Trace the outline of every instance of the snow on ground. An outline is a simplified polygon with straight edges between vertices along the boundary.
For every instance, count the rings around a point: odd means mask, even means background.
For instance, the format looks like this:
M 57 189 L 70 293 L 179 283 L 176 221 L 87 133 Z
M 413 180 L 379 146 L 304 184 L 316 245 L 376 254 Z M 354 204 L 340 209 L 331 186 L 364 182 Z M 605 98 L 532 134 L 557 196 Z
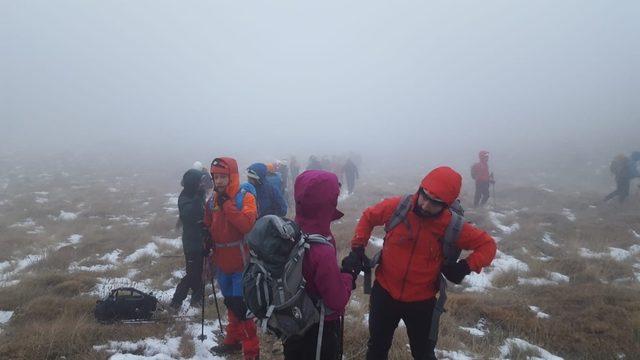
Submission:
M 31 218 L 27 218 L 21 222 L 16 223 L 9 226 L 11 228 L 32 228 L 36 226 L 36 225 L 35 221 Z
M 66 212 L 62 210 L 60 210 L 60 212 L 57 218 L 57 220 L 62 221 L 71 221 L 77 219 L 77 214 L 72 212 Z
M 4 325 L 5 324 L 10 320 L 13 315 L 14 312 L 12 311 L 0 311 L 0 325 Z
M 498 250 L 492 265 L 486 268 L 480 273 L 471 272 L 462 283 L 469 286 L 464 291 L 483 292 L 489 288 L 493 287 L 492 281 L 495 276 L 502 272 L 516 271 L 517 272 L 526 272 L 530 269 L 527 264 L 517 259 Z
M 529 306 L 529 309 L 536 314 L 536 317 L 541 319 L 545 319 L 550 317 L 551 316 L 541 311 L 539 307 L 533 306 Z
M 486 319 L 482 318 L 478 322 L 474 327 L 465 327 L 459 326 L 460 329 L 470 333 L 471 335 L 481 337 L 487 335 L 488 331 L 486 324 Z
M 571 210 L 567 208 L 563 208 L 562 213 L 568 220 L 573 222 L 576 220 L 576 216 L 575 215 Z
M 489 217 L 491 221 L 503 234 L 508 235 L 520 229 L 520 225 L 518 223 L 514 223 L 508 226 L 502 224 L 501 220 L 503 219 L 508 215 L 516 214 L 514 213 L 517 211 L 513 211 L 506 214 L 502 214 L 494 211 L 489 211 Z
M 630 245 L 629 252 L 634 255 L 640 254 L 640 245 L 636 244 L 631 246 Z
M 178 237 L 174 239 L 164 238 L 159 236 L 155 236 L 151 239 L 157 243 L 167 245 L 173 247 L 177 249 L 181 249 L 182 247 L 182 242 L 181 237 Z
M 110 359 L 154 359 L 170 359 L 179 358 L 181 354 L 179 349 L 181 341 L 181 337 L 171 337 L 167 334 L 162 340 L 154 337 L 148 338 L 134 342 L 128 341 L 111 341 L 105 345 L 97 345 L 92 348 L 97 351 L 105 351 L 113 355 Z M 132 353 L 142 353 L 143 356 L 130 354 Z
M 345 189 L 343 189 L 340 194 L 338 198 L 338 201 L 339 203 L 344 201 L 348 199 L 348 198 L 352 196 L 352 194 L 349 194 L 347 190 Z
M 477 358 L 468 353 L 461 351 L 454 351 L 442 350 L 436 349 L 436 354 L 438 359 L 445 360 L 472 360 Z
M 116 249 L 111 252 L 106 254 L 99 258 L 99 260 L 109 262 L 113 264 L 114 264 L 118 263 L 118 259 L 122 251 L 120 249 Z
M 533 278 L 526 278 L 518 277 L 518 285 L 531 285 L 536 286 L 553 285 L 557 285 L 564 282 L 569 282 L 570 278 L 568 276 L 555 272 L 546 272 L 549 279 L 537 277 Z
M 164 209 L 167 213 L 176 213 L 178 212 L 178 208 L 177 206 L 179 197 L 179 193 L 168 193 L 164 195 L 168 198 L 167 199 Z
M 48 202 L 48 199 L 43 197 L 36 197 L 34 201 L 39 204 L 44 204 Z
M 158 247 L 155 243 L 151 242 L 144 247 L 137 250 L 128 256 L 123 260 L 126 263 L 130 263 L 134 262 L 143 257 L 148 256 L 156 258 L 160 256 L 158 251 Z
M 83 237 L 83 235 L 77 234 L 71 234 L 67 239 L 67 241 L 59 243 L 59 244 L 54 247 L 57 250 L 65 246 L 74 245 L 78 244 L 81 240 Z
M 630 231 L 634 237 L 639 238 L 640 238 L 640 233 L 636 232 L 634 229 L 630 229 Z
M 623 261 L 630 257 L 634 253 L 640 250 L 640 246 L 634 245 L 630 247 L 630 250 L 620 249 L 622 248 L 609 247 L 609 252 L 594 252 L 589 249 L 585 248 L 579 248 L 579 256 L 586 258 L 602 258 L 609 257 L 617 261 Z
M 138 217 L 135 218 L 130 216 L 125 215 L 113 216 L 113 215 L 106 218 L 110 221 L 115 221 L 124 223 L 131 226 L 145 227 L 149 225 L 149 221 L 146 219 Z
M 552 235 L 548 232 L 546 232 L 543 234 L 542 241 L 545 243 L 555 247 L 557 247 L 560 245 L 550 236 Z
M 6 273 L 0 273 L 0 287 L 12 286 L 20 282 L 18 281 L 20 280 L 14 279 L 20 272 L 40 261 L 44 258 L 44 255 L 39 255 L 31 254 L 20 260 L 14 260 L 2 262 L 1 269 L 7 269 L 12 266 L 15 268 L 11 271 Z
M 90 272 L 105 272 L 113 269 L 116 267 L 112 264 L 101 264 L 89 266 L 79 266 L 79 262 L 73 262 L 68 266 L 68 271 L 73 272 L 83 271 Z
M 505 340 L 503 345 L 499 347 L 500 353 L 500 359 L 510 359 L 509 355 L 512 347 L 514 347 L 523 350 L 533 351 L 539 353 L 539 356 L 529 358 L 535 360 L 563 360 L 563 358 L 556 356 L 552 354 L 546 350 L 538 346 L 531 344 L 524 340 L 517 338 L 509 338 Z

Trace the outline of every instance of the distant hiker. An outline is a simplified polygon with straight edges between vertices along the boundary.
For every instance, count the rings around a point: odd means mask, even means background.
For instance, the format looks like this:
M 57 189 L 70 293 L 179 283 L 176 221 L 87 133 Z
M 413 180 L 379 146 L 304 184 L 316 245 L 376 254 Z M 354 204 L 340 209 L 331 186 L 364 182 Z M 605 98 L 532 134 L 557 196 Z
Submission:
M 337 209 L 337 201 L 340 191 L 339 183 L 335 174 L 320 170 L 308 170 L 298 176 L 295 182 L 294 196 L 296 203 L 296 215 L 295 220 L 303 232 L 310 234 L 319 234 L 328 238 L 331 244 L 311 244 L 303 259 L 303 277 L 307 281 L 305 290 L 312 298 L 320 300 L 330 312 L 326 316 L 323 326 L 321 346 L 321 359 L 333 360 L 337 359 L 342 341 L 341 325 L 340 321 L 350 297 L 352 288 L 360 269 L 345 270 L 342 274 L 337 264 L 335 242 L 330 227 L 331 222 L 340 218 L 344 215 Z M 319 325 L 315 324 L 300 338 L 290 338 L 284 344 L 284 357 L 289 360 L 306 359 L 315 359 Z
M 183 176 L 182 183 L 183 189 L 180 194 L 178 199 L 179 217 L 182 224 L 182 242 L 186 265 L 186 274 L 180 281 L 177 286 L 170 304 L 173 309 L 179 310 L 190 289 L 191 291 L 191 306 L 201 306 L 202 288 L 203 251 L 205 251 L 205 244 L 203 240 L 203 223 L 205 195 L 204 188 L 204 178 L 208 177 L 199 170 L 194 169 L 190 169 Z
M 358 169 L 353 161 L 349 158 L 346 162 L 343 168 L 344 173 L 346 178 L 347 184 L 348 193 L 351 194 L 353 193 L 355 186 L 355 182 L 359 176 Z
M 458 284 L 472 271 L 479 272 L 491 263 L 496 253 L 496 242 L 487 233 L 462 220 L 457 207 L 462 177 L 450 167 L 440 167 L 433 170 L 424 178 L 415 194 L 386 199 L 364 211 L 357 225 L 351 244 L 352 251 L 343 261 L 343 267 L 366 268 L 369 262 L 364 251 L 374 227 L 384 225 L 386 233 L 370 299 L 369 332 L 367 359 L 387 359 L 394 332 L 400 320 L 404 321 L 409 338 L 411 352 L 414 359 L 436 359 L 434 352 L 437 336 L 437 326 L 432 326 L 432 315 L 441 313 L 436 306 L 436 294 L 447 282 L 440 276 L 441 272 L 448 280 Z M 452 256 L 445 265 L 443 238 L 451 223 L 451 233 L 458 235 L 451 242 L 456 249 L 472 250 L 466 258 L 455 262 L 458 256 Z
M 287 205 L 280 190 L 267 180 L 267 166 L 262 163 L 253 163 L 247 170 L 247 177 L 249 182 L 255 187 L 257 194 L 256 198 L 258 210 L 258 218 L 268 215 L 286 216 L 287 211 Z
M 471 176 L 475 181 L 474 207 L 482 206 L 486 203 L 490 196 L 490 190 L 489 192 L 490 185 L 495 183 L 493 176 L 493 173 L 490 173 L 488 164 L 489 156 L 489 152 L 484 150 L 479 152 L 479 162 L 474 164 L 471 169 Z
M 640 178 L 640 171 L 638 168 L 638 166 L 640 162 L 640 151 L 635 151 L 631 153 L 629 165 L 630 179 L 636 178 Z
M 614 175 L 616 183 L 616 189 L 605 197 L 603 201 L 606 202 L 617 196 L 621 204 L 629 196 L 630 184 L 632 176 L 632 160 L 628 157 L 622 154 L 619 154 L 614 158 L 610 164 L 610 172 Z M 640 154 L 636 156 L 640 157 Z
M 309 158 L 306 170 L 323 170 L 323 167 L 321 163 L 316 156 L 312 155 Z
M 289 163 L 290 175 L 292 183 L 294 183 L 296 179 L 300 172 L 300 166 L 295 156 L 291 156 Z
M 248 248 L 243 239 L 245 235 L 251 230 L 256 220 L 257 212 L 255 197 L 249 192 L 239 192 L 243 195 L 241 199 L 236 198 L 240 188 L 238 168 L 235 160 L 227 157 L 213 159 L 211 166 L 211 172 L 214 182 L 214 195 L 205 208 L 205 223 L 210 232 L 213 249 L 213 263 L 217 268 L 217 278 L 227 309 L 228 323 L 223 343 L 211 349 L 216 355 L 223 355 L 242 349 L 245 359 L 253 360 L 259 358 L 259 342 L 254 321 L 246 318 L 246 307 L 242 297 L 241 282 L 242 274 L 248 255 Z
M 279 176 L 282 182 L 282 193 L 284 198 L 286 198 L 286 193 L 288 192 L 289 178 L 289 169 L 286 161 L 284 160 L 279 160 L 274 163 L 275 168 L 275 171 Z

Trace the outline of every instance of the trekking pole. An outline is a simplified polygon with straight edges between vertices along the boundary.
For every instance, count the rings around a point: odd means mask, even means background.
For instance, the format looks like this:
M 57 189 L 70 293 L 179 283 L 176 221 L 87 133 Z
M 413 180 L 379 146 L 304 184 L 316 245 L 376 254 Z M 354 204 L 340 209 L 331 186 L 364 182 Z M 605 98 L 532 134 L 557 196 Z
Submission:
M 204 320 L 205 304 L 206 282 L 204 277 L 203 276 L 201 280 L 202 290 L 202 294 L 201 315 L 201 333 L 198 337 L 198 338 L 202 343 L 207 337 L 204 333 Z M 204 261 L 206 261 L 206 256 L 203 256 L 203 268 L 204 266 Z
M 495 209 L 496 205 L 495 190 L 495 182 L 493 182 L 492 185 L 492 193 L 493 191 L 492 198 L 493 206 Z
M 212 288 L 214 299 L 215 306 L 218 320 L 219 326 L 219 331 L 222 332 L 223 330 L 222 324 L 221 322 L 220 313 L 217 296 L 213 276 L 211 279 Z
M 338 358 L 340 360 L 342 360 L 343 356 L 343 349 L 344 323 L 344 315 L 341 315 L 339 319 L 340 320 L 339 339 Z

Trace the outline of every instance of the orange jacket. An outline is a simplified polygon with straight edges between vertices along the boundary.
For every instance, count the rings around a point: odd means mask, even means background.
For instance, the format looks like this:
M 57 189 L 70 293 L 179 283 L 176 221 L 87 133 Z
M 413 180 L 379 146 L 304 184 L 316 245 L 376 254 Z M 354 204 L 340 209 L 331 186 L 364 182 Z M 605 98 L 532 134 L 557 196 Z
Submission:
M 451 214 L 447 209 L 436 217 L 427 218 L 419 217 L 411 209 L 406 216 L 411 228 L 402 222 L 385 235 L 381 260 L 376 270 L 376 280 L 394 299 L 405 302 L 420 301 L 434 297 L 438 290 L 437 281 L 443 261 L 443 252 L 439 239 L 443 237 L 446 228 L 451 218 Z M 472 251 L 466 259 L 471 270 L 477 272 L 491 263 L 496 253 L 496 243 L 489 234 L 465 222 L 457 242 L 458 248 Z M 402 197 L 386 199 L 364 211 L 356 227 L 355 235 L 352 240 L 352 247 L 366 246 L 374 227 L 383 225 L 389 221 Z M 421 185 L 432 194 L 450 204 L 458 197 L 461 181 L 454 178 L 460 176 L 449 168 L 438 168 L 424 178 Z M 418 195 L 414 194 L 412 202 L 413 206 Z
M 213 244 L 213 262 L 226 274 L 243 271 L 245 261 L 248 256 L 248 247 L 244 242 L 241 246 L 224 246 L 226 245 L 242 241 L 245 235 L 252 229 L 257 217 L 257 209 L 255 199 L 251 193 L 245 193 L 242 204 L 242 209 L 237 209 L 234 199 L 240 187 L 238 168 L 236 161 L 231 158 L 217 158 L 227 165 L 230 180 L 225 192 L 230 200 L 225 202 L 222 208 L 217 207 L 217 199 L 218 195 L 215 191 L 213 202 L 216 206 L 212 209 L 206 207 L 204 221 L 209 231 Z M 217 171 L 212 168 L 212 172 Z

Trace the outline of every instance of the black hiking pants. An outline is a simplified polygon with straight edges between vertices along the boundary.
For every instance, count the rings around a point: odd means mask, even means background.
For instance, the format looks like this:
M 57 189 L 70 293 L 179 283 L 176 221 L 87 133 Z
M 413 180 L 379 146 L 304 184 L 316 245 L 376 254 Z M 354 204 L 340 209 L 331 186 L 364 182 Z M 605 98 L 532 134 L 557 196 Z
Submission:
M 476 187 L 474 197 L 474 207 L 477 207 L 478 205 L 482 206 L 486 203 L 490 196 L 490 192 L 489 190 L 490 186 L 490 182 L 480 181 L 476 181 Z
M 314 360 L 316 355 L 316 349 L 319 327 L 317 323 L 309 329 L 301 338 L 295 339 L 289 339 L 283 344 L 284 350 L 284 356 L 285 360 Z M 324 322 L 323 334 L 321 348 L 321 355 L 320 359 L 325 360 L 338 360 L 338 354 L 340 343 L 340 319 Z
M 375 281 L 370 298 L 369 329 L 369 338 L 366 359 L 370 360 L 387 359 L 389 350 L 392 344 L 393 336 L 400 320 L 404 321 L 409 339 L 411 352 L 414 359 L 419 360 L 435 360 L 435 343 L 429 340 L 432 315 L 435 303 L 435 298 L 422 301 L 410 302 L 403 302 L 393 299 L 388 292 Z
M 608 201 L 617 196 L 618 196 L 620 202 L 622 203 L 628 197 L 630 190 L 630 184 L 631 180 L 629 176 L 616 177 L 616 189 L 605 197 L 604 202 Z
M 186 267 L 186 274 L 180 281 L 177 286 L 172 299 L 171 306 L 176 307 L 180 306 L 191 289 L 192 295 L 191 302 L 192 304 L 201 302 L 202 292 L 202 281 L 203 261 L 203 257 L 201 253 L 185 253 Z

